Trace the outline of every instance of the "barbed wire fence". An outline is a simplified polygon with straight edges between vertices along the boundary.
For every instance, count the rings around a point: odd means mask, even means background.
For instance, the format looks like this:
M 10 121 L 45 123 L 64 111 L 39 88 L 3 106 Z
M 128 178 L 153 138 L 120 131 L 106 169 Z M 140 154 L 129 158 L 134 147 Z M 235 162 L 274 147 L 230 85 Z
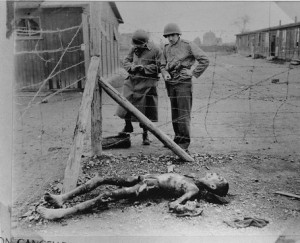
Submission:
M 287 93 L 285 98 L 274 114 L 272 125 L 273 136 L 275 141 L 277 141 L 275 130 L 276 130 L 275 126 L 276 118 L 282 106 L 287 103 L 288 98 L 289 74 L 292 70 L 299 70 L 297 69 L 292 69 L 290 65 L 287 67 L 281 67 L 270 65 L 255 66 L 256 59 L 253 59 L 253 65 L 229 65 L 221 61 L 217 61 L 218 53 L 215 51 L 213 58 L 210 59 L 212 68 L 208 69 L 205 74 L 205 77 L 201 77 L 200 79 L 205 79 L 205 82 L 209 80 L 209 75 L 211 75 L 211 86 L 207 100 L 207 105 L 193 110 L 192 115 L 194 117 L 200 112 L 206 108 L 204 125 L 207 136 L 193 136 L 193 138 L 206 139 L 213 140 L 213 137 L 209 134 L 207 117 L 209 113 L 209 108 L 213 105 L 221 101 L 229 98 L 235 95 L 241 94 L 246 90 L 250 91 L 248 95 L 249 105 L 249 111 L 250 117 L 252 110 L 250 100 L 255 98 L 250 95 L 262 93 L 254 88 L 263 85 L 269 86 L 271 84 L 265 82 L 280 75 L 286 73 L 288 74 L 286 83 L 287 85 L 286 91 Z M 32 107 L 34 102 L 42 89 L 49 79 L 67 70 L 72 68 L 82 63 L 75 64 L 65 69 L 60 69 L 59 71 L 55 72 L 61 61 L 65 53 L 78 47 L 70 47 L 72 41 L 78 33 L 78 30 L 65 49 L 62 45 L 60 49 L 52 50 L 37 51 L 37 48 L 31 52 L 21 52 L 15 53 L 16 55 L 33 54 L 38 54 L 42 61 L 49 62 L 39 55 L 47 52 L 50 53 L 60 51 L 62 52 L 61 57 L 51 73 L 46 79 L 35 85 L 40 87 L 39 89 L 30 101 L 24 109 L 23 107 L 22 117 Z M 246 85 L 240 81 L 248 82 L 248 86 L 230 95 L 223 97 L 213 102 L 210 102 L 215 86 L 219 84 L 215 81 L 216 77 L 229 81 L 228 87 Z M 258 68 L 269 69 L 284 69 L 284 70 L 256 83 L 252 84 L 253 75 Z M 44 134 L 48 132 L 44 128 L 43 112 L 41 108 L 42 102 L 40 101 L 34 104 L 35 105 L 39 106 L 41 126 L 40 143 L 41 147 L 42 147 Z M 239 72 L 235 72 L 232 67 L 237 68 L 250 68 L 250 79 L 243 76 L 239 70 Z M 49 99 L 60 93 L 63 100 L 63 97 L 61 92 L 85 78 L 80 79 L 75 81 L 71 84 L 53 93 L 47 98 Z M 159 87 L 160 93 L 159 100 L 166 100 L 166 93 L 163 82 L 159 82 Z M 168 115 L 164 119 L 164 121 L 160 121 L 159 126 L 162 128 L 171 124 L 170 116 Z M 166 114 L 170 114 L 170 106 L 165 104 L 159 107 Z M 217 67 L 228 71 L 236 77 L 229 77 L 223 72 L 216 71 Z M 194 82 L 194 90 L 200 89 L 203 84 L 202 82 Z M 116 131 L 107 130 L 103 127 L 103 132 L 109 135 L 114 135 Z M 104 100 L 103 108 L 116 105 L 113 103 L 106 103 Z M 119 118 L 112 116 L 110 117 L 105 117 L 104 120 L 115 120 Z M 193 121 L 192 124 L 202 126 L 203 122 L 197 122 Z M 62 105 L 62 123 L 64 123 L 64 108 Z M 54 33 L 60 33 L 68 30 L 59 30 L 57 31 L 48 31 Z M 68 29 L 76 28 L 79 30 L 82 26 L 76 26 Z M 243 140 L 246 137 L 247 131 L 244 131 Z M 123 72 L 115 72 L 113 73 L 123 75 Z M 248 129 L 251 127 L 251 118 L 250 121 Z M 141 133 L 134 133 L 133 136 L 140 134 Z M 64 129 L 62 126 L 61 130 L 63 133 Z M 42 155 L 43 149 L 41 148 L 40 150 Z M 172 136 L 172 132 L 168 134 Z M 41 31 L 44 33 L 47 31 Z M 81 51 L 78 48 L 77 51 Z
M 292 134 L 276 134 L 276 120 L 280 112 L 288 112 L 280 110 L 286 105 L 298 107 L 297 104 L 289 104 L 289 88 L 290 84 L 298 84 L 297 79 L 289 80 L 291 76 L 297 77 L 294 72 L 299 72 L 299 68 L 288 65 L 284 65 L 280 66 L 275 64 L 264 63 L 259 59 L 253 59 L 246 62 L 247 64 L 226 63 L 226 59 L 223 53 L 213 52 L 210 56 L 210 66 L 205 72 L 199 80 L 193 80 L 194 99 L 198 100 L 196 93 L 209 83 L 210 88 L 206 90 L 206 106 L 203 101 L 201 106 L 194 105 L 192 113 L 192 126 L 204 126 L 206 135 L 197 133 L 192 133 L 192 139 L 196 139 L 209 140 L 213 141 L 221 138 L 210 133 L 210 127 L 219 125 L 209 122 L 209 115 L 213 113 L 220 114 L 220 111 L 212 111 L 213 106 L 215 106 L 219 103 L 238 96 L 240 100 L 244 99 L 248 99 L 248 111 L 243 111 L 250 116 L 248 123 L 244 128 L 243 135 L 235 137 L 233 135 L 227 138 L 235 138 L 244 140 L 251 135 L 249 133 L 253 125 L 251 117 L 255 114 L 252 102 L 259 96 L 263 99 L 265 94 L 274 100 L 278 99 L 281 103 L 276 110 L 265 111 L 265 114 L 269 113 L 273 114 L 272 123 L 272 134 L 266 135 L 273 138 L 275 143 L 278 141 L 277 136 L 289 136 Z M 41 30 L 40 33 L 49 33 L 56 34 L 60 37 L 61 47 L 53 50 L 38 50 L 38 46 L 39 42 L 37 42 L 34 50 L 30 51 L 20 51 L 15 53 L 15 55 L 38 55 L 40 59 L 46 63 L 50 60 L 43 57 L 44 52 L 45 54 L 61 52 L 61 56 L 54 68 L 47 78 L 38 83 L 31 85 L 39 88 L 33 97 L 21 111 L 21 119 L 23 124 L 22 117 L 31 109 L 38 105 L 40 116 L 40 146 L 41 156 L 43 153 L 43 139 L 45 135 L 53 136 L 45 130 L 43 104 L 43 100 L 35 102 L 41 91 L 50 79 L 70 69 L 82 64 L 82 62 L 77 63 L 63 69 L 61 63 L 62 59 L 67 52 L 81 52 L 80 46 L 71 46 L 74 39 L 83 25 L 81 25 L 61 30 Z M 159 99 L 159 109 L 164 116 L 159 118 L 158 127 L 163 130 L 165 129 L 168 135 L 173 136 L 172 130 L 170 126 L 172 122 L 170 114 L 171 110 L 163 80 L 158 81 Z M 286 84 L 286 92 L 285 96 L 276 97 L 276 95 L 282 95 L 282 90 L 271 90 L 275 94 L 270 93 L 266 94 L 263 90 L 258 90 L 258 87 L 265 89 L 274 84 L 270 81 L 275 78 L 285 74 L 286 78 L 282 83 Z M 83 77 L 60 89 L 47 96 L 47 101 L 60 94 L 61 102 L 61 123 L 64 124 L 65 116 L 64 96 L 62 92 L 68 89 L 77 83 L 85 79 L 85 77 Z M 65 48 L 61 41 L 61 33 L 67 31 L 76 29 L 76 33 Z M 116 109 L 116 104 L 108 99 L 103 101 L 103 111 Z M 255 82 L 254 77 L 256 73 L 262 72 L 262 70 L 273 70 L 267 72 L 269 76 Z M 225 89 L 231 90 L 231 94 L 216 96 L 215 92 L 220 88 L 220 84 Z M 110 123 L 120 119 L 113 115 L 103 117 L 105 123 Z M 117 131 L 103 128 L 103 134 L 108 136 L 115 135 Z M 124 70 L 114 70 L 112 74 L 124 77 Z M 205 113 L 203 122 L 198 122 L 197 119 L 201 113 Z M 221 111 L 225 114 L 232 114 L 233 117 L 235 112 L 225 111 Z M 133 132 L 132 137 L 140 135 L 142 132 Z M 150 33 L 154 35 L 162 33 L 158 31 Z M 248 97 L 243 95 L 245 91 L 248 91 Z M 66 130 L 62 125 L 61 134 Z M 61 146 L 63 146 L 63 139 L 61 139 Z M 23 90 L 30 86 L 24 86 Z M 227 139 L 223 136 L 222 139 Z

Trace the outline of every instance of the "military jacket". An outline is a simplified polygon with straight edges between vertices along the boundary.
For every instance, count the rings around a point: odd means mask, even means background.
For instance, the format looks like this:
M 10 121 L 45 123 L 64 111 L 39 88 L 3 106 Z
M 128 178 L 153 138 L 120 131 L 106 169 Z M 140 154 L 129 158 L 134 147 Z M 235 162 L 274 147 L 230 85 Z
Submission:
M 169 83 L 174 83 L 183 82 L 191 79 L 193 77 L 186 73 L 186 69 L 191 69 L 197 59 L 198 64 L 193 70 L 192 74 L 197 78 L 205 71 L 209 64 L 209 60 L 205 53 L 198 47 L 192 42 L 187 41 L 179 38 L 179 39 L 176 43 L 172 45 L 167 43 L 164 47 L 162 56 L 161 61 L 161 72 L 164 77 L 167 71 L 171 75 L 172 79 Z
M 124 60 L 123 66 L 126 71 L 128 72 L 130 77 L 134 79 L 136 75 L 139 79 L 142 75 L 143 78 L 151 77 L 152 78 L 158 78 L 158 74 L 160 73 L 160 69 L 161 51 L 157 46 L 152 43 L 148 43 L 146 47 L 147 48 L 142 49 L 142 51 L 134 47 L 131 48 L 128 54 Z M 132 72 L 130 68 L 134 65 L 143 65 L 144 69 L 139 72 Z
M 122 94 L 129 101 L 141 112 L 148 117 L 151 121 L 158 121 L 158 112 L 157 107 L 158 103 L 157 90 L 157 83 L 159 79 L 161 54 L 161 50 L 155 45 L 152 43 L 148 43 L 146 48 L 141 50 L 134 47 L 130 49 L 129 53 L 124 60 L 123 65 L 124 69 L 128 72 L 128 76 L 124 82 Z M 116 113 L 120 118 L 126 118 L 127 110 L 120 106 L 119 106 Z M 131 69 L 136 65 L 142 65 L 144 69 L 136 71 Z M 133 117 L 131 121 L 136 121 Z

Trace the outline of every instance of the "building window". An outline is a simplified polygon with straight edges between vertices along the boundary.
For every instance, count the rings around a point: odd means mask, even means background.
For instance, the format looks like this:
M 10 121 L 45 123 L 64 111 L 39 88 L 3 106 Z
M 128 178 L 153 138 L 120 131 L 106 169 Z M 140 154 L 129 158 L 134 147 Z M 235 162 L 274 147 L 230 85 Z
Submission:
M 23 18 L 19 18 L 16 22 L 16 32 L 18 37 L 21 38 L 37 38 L 41 37 L 40 28 L 40 18 L 38 17 L 21 17 Z

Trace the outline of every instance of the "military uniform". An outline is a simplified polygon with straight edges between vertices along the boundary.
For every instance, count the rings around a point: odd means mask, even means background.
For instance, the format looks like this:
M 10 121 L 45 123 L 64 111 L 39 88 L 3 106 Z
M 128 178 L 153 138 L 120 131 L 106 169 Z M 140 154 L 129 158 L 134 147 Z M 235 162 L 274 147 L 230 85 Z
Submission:
M 182 147 L 187 149 L 190 143 L 190 126 L 192 103 L 192 75 L 187 74 L 187 70 L 191 68 L 197 59 L 198 63 L 191 74 L 197 78 L 205 71 L 209 64 L 209 60 L 203 51 L 193 43 L 179 38 L 175 44 L 166 44 L 163 51 L 161 62 L 161 72 L 164 77 L 168 72 L 171 76 L 171 80 L 166 80 L 166 87 L 168 95 L 170 99 L 172 112 L 172 122 L 175 135 L 174 141 Z
M 161 50 L 156 46 L 152 43 L 148 43 L 145 48 L 141 49 L 134 47 L 131 48 L 128 55 L 124 60 L 123 66 L 128 73 L 129 74 L 124 83 L 123 88 L 123 96 L 129 100 L 132 104 L 150 120 L 156 122 L 158 119 L 158 113 L 157 106 L 158 102 L 157 89 L 157 83 L 159 79 L 158 75 L 160 71 L 159 67 L 160 63 L 161 55 Z M 117 115 L 121 118 L 126 119 L 130 114 L 123 107 L 119 106 L 117 110 Z M 142 65 L 144 69 L 136 71 L 132 71 L 132 67 L 135 65 Z M 137 121 L 135 117 L 131 117 L 132 121 Z

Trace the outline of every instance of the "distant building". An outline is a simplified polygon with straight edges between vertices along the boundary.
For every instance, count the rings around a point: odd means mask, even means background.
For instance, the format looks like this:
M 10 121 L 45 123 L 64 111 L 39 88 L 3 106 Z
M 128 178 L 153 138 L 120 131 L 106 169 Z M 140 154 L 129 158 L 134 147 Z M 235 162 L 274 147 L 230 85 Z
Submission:
M 214 32 L 210 31 L 208 32 L 206 32 L 203 36 L 203 45 L 208 46 L 220 45 L 222 44 L 222 40 L 221 38 L 217 38 Z
M 193 41 L 197 46 L 201 46 L 201 41 L 199 37 L 196 37 Z
M 216 45 L 222 45 L 223 43 L 222 42 L 222 38 L 216 38 Z
M 300 47 L 299 43 L 300 35 L 300 22 L 295 22 L 295 23 L 268 28 L 242 33 L 236 35 L 236 44 L 238 53 L 245 55 L 250 55 L 253 57 L 261 56 L 262 57 L 275 57 L 286 60 L 293 60 L 300 59 Z

